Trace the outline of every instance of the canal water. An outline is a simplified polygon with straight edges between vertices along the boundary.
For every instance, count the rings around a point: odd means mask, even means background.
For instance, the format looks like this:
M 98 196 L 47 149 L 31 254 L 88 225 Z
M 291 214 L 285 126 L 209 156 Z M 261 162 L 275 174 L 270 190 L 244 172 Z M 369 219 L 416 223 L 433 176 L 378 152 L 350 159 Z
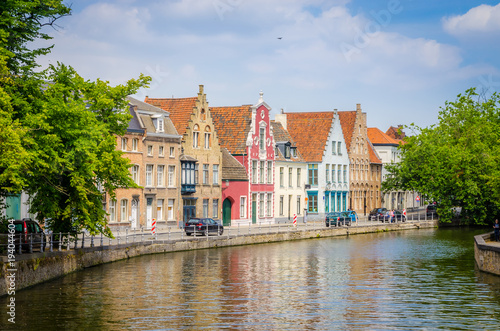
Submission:
M 428 229 L 351 236 L 347 238 L 329 238 L 144 256 L 92 268 L 16 293 L 16 329 L 31 330 L 178 330 L 209 329 L 269 330 L 422 329 L 457 329 L 500 330 L 500 278 L 480 272 L 475 268 L 473 256 L 473 236 L 484 231 L 452 229 Z M 3 312 L 1 329 L 12 329 Z M 5 297 L 0 299 L 4 312 L 7 302 Z

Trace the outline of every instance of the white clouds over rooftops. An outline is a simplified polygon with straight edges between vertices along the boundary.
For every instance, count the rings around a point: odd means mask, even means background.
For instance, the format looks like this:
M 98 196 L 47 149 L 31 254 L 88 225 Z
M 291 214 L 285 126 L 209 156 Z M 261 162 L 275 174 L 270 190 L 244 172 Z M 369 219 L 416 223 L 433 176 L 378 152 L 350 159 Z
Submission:
M 287 111 L 305 111 L 338 109 L 349 110 L 359 102 L 369 114 L 370 125 L 384 127 L 395 123 L 380 124 L 375 121 L 415 122 L 423 126 L 434 120 L 441 105 L 477 82 L 479 77 L 490 75 L 497 72 L 497 67 L 487 62 L 472 61 L 461 45 L 448 44 L 433 35 L 405 34 L 403 16 L 412 14 L 410 3 L 403 0 L 387 0 L 353 12 L 348 0 L 180 0 L 171 1 L 88 0 L 87 4 L 59 22 L 63 29 L 58 33 L 53 33 L 55 46 L 51 54 L 39 59 L 42 66 L 59 61 L 73 66 L 83 77 L 91 79 L 99 78 L 118 84 L 141 73 L 152 76 L 152 83 L 149 89 L 141 90 L 138 96 L 165 97 L 186 97 L 196 93 L 198 84 L 204 84 L 211 106 L 236 105 L 255 102 L 260 90 L 264 90 L 266 102 L 276 110 L 284 107 Z M 440 27 L 439 17 L 434 27 Z M 430 112 L 423 116 L 423 110 Z
M 483 4 L 477 7 L 471 9 L 465 14 L 443 18 L 443 28 L 449 33 L 456 36 L 471 35 L 475 35 L 479 33 L 500 32 L 500 4 L 493 6 Z

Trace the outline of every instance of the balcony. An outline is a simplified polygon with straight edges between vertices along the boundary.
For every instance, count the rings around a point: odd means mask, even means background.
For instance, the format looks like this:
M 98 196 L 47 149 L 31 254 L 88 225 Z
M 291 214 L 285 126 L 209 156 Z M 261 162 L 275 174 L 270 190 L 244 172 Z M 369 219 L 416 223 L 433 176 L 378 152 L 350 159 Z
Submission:
M 196 192 L 196 185 L 192 184 L 182 184 L 181 187 L 181 194 L 191 194 Z

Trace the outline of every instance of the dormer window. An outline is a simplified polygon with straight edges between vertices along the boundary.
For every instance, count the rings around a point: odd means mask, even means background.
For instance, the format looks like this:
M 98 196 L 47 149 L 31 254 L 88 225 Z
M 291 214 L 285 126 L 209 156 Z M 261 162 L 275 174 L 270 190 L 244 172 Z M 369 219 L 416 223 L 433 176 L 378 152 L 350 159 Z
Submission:
M 289 145 L 285 145 L 285 158 L 288 159 L 289 159 L 291 154 L 290 151 L 290 147 Z
M 292 157 L 297 157 L 297 152 L 296 147 L 291 147 L 291 153 Z
M 164 132 L 164 120 L 162 116 L 160 115 L 153 115 L 152 117 L 153 125 L 155 126 L 156 132 Z

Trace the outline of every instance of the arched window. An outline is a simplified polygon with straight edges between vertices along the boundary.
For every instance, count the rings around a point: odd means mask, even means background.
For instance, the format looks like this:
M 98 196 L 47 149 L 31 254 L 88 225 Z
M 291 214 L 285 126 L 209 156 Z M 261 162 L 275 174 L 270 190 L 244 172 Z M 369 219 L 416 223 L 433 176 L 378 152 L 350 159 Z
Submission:
M 205 149 L 210 149 L 211 145 L 211 130 L 209 126 L 206 126 L 205 129 L 205 143 L 204 145 Z
M 198 148 L 199 146 L 199 127 L 196 123 L 193 128 L 193 148 Z
M 128 201 L 127 199 L 123 199 L 122 201 L 121 199 L 120 210 L 120 221 L 122 222 L 126 222 L 128 218 Z

